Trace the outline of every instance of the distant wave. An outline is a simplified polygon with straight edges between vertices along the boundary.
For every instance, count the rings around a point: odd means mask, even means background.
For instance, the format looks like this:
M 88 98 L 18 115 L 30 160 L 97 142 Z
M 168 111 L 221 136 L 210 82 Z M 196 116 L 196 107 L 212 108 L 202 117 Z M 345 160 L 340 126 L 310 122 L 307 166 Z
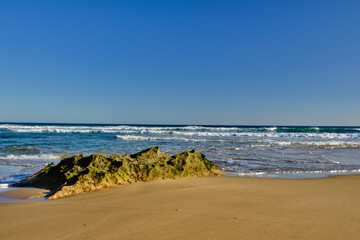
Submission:
M 6 124 L 0 124 L 0 128 L 3 132 L 36 133 L 140 133 L 167 134 L 171 134 L 175 131 L 184 131 L 207 132 L 217 132 L 240 131 L 262 131 L 268 128 L 263 128 L 259 129 L 255 128 L 224 127 L 210 127 L 194 126 L 172 127 L 158 127 L 136 126 L 121 125 L 117 126 L 69 126 L 47 125 L 28 125 Z M 269 130 L 270 131 L 275 128 L 269 128 Z
M 360 138 L 360 128 L 330 128 L 308 127 L 262 127 L 256 128 L 252 127 L 248 128 L 236 127 L 209 127 L 195 126 L 169 127 L 165 126 L 161 127 L 135 126 L 122 125 L 116 126 L 69 126 L 47 125 L 30 125 L 8 124 L 0 124 L 0 131 L 5 132 L 32 133 L 118 133 L 117 138 L 125 140 L 154 141 L 180 141 L 189 142 L 193 141 L 202 142 L 225 142 L 240 143 L 246 140 L 242 138 L 261 139 L 270 142 L 274 140 L 273 144 L 278 145 L 291 145 L 295 143 L 301 144 L 306 141 L 316 140 L 314 144 L 317 145 L 330 145 L 325 141 L 321 140 L 345 140 L 355 142 L 350 144 L 346 143 L 337 145 L 357 145 Z M 38 150 L 32 150 L 24 148 L 13 149 L 14 153 L 25 153 Z M 319 139 L 321 143 L 316 143 Z M 282 138 L 287 141 L 281 141 Z
M 180 127 L 172 126 L 131 126 L 127 125 L 109 126 L 106 125 L 102 126 L 90 126 L 52 125 L 32 125 L 10 124 L 0 124 L 0 132 L 38 133 L 134 133 L 165 134 L 178 134 L 182 133 L 195 134 L 193 133 L 208 135 L 215 134 L 212 136 L 224 136 L 224 134 L 229 136 L 244 133 L 319 133 L 360 133 L 360 128 L 338 127 L 220 127 L 198 126 L 184 126 Z
M 277 132 L 283 132 L 302 133 L 354 133 L 359 132 L 359 128 L 345 127 L 282 127 L 277 129 Z
M 248 144 L 260 144 L 264 142 L 256 141 L 248 141 L 234 140 L 228 139 L 230 140 L 222 139 L 213 139 L 195 138 L 175 137 L 151 137 L 147 136 L 131 135 L 117 135 L 116 138 L 121 140 L 128 141 L 159 141 L 178 142 L 176 141 L 183 142 L 206 142 L 223 143 L 227 143 Z
M 190 136 L 209 137 L 243 137 L 266 138 L 303 138 L 312 139 L 316 138 L 337 139 L 356 139 L 356 138 L 360 139 L 360 133 L 324 133 L 320 134 L 312 133 L 290 133 L 268 132 L 193 132 L 195 131 L 185 132 L 175 131 L 171 134 L 176 135 Z
M 243 137 L 266 138 L 284 138 L 313 139 L 317 138 L 330 139 L 360 139 L 360 131 L 350 130 L 341 130 L 335 131 L 330 129 L 321 131 L 316 128 L 311 128 L 295 129 L 274 127 L 266 128 L 234 128 L 236 127 L 226 128 L 189 126 L 187 127 L 149 127 L 119 126 L 49 126 L 28 126 L 18 125 L 2 124 L 0 127 L 0 131 L 24 133 L 109 133 L 132 134 L 163 135 L 176 135 L 190 137 Z
M 356 148 L 360 148 L 359 142 L 355 141 L 340 141 L 330 140 L 314 141 L 310 141 L 307 139 L 301 139 L 301 141 L 297 139 L 292 141 L 285 141 L 269 140 L 267 141 L 263 139 L 263 141 L 256 140 L 252 141 L 247 140 L 225 139 L 212 138 L 208 139 L 204 138 L 189 138 L 172 136 L 170 137 L 148 136 L 132 135 L 116 135 L 117 139 L 125 141 L 154 141 L 177 142 L 205 142 L 237 144 L 238 147 L 234 148 L 235 150 L 239 150 L 242 148 L 239 146 L 246 147 L 284 147 L 291 148 L 308 149 L 335 149 Z

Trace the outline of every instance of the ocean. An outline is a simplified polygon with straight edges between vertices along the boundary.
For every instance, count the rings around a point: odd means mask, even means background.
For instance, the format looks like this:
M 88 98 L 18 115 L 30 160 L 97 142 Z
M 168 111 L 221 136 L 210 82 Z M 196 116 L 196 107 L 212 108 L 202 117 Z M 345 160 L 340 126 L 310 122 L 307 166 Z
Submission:
M 29 176 L 51 162 L 58 163 L 62 156 L 78 154 L 88 155 L 93 154 L 132 154 L 150 147 L 159 146 L 162 151 L 169 154 L 174 154 L 194 149 L 206 155 L 208 159 L 220 166 L 230 176 L 277 178 L 313 178 L 344 174 L 360 174 L 360 127 L 325 127 L 303 126 L 193 126 L 171 125 L 117 125 L 95 124 L 74 124 L 0 123 L 0 186 L 13 183 Z

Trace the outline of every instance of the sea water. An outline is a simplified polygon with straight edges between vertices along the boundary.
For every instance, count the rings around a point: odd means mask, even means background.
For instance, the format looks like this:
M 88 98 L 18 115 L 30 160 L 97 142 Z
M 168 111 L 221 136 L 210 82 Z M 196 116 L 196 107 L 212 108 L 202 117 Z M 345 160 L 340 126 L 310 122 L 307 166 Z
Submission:
M 89 124 L 34 124 L 0 123 L 0 184 L 10 184 L 25 178 L 39 170 L 51 162 L 58 163 L 63 155 L 86 154 L 132 154 L 150 147 L 159 146 L 162 151 L 169 154 L 174 154 L 185 151 L 195 150 L 205 154 L 207 158 L 219 166 L 231 176 L 242 176 L 284 178 L 306 178 L 321 177 L 342 174 L 360 174 L 360 127 L 323 127 L 303 126 L 299 127 L 291 126 L 201 126 L 147 125 L 111 125 Z

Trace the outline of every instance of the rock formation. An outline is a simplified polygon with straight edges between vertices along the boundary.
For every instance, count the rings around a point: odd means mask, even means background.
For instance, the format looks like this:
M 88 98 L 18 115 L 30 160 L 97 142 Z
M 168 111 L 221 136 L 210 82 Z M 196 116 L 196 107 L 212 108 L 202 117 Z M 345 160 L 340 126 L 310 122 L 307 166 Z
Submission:
M 159 147 L 153 147 L 132 155 L 102 155 L 94 154 L 89 156 L 77 155 L 63 159 L 58 165 L 50 164 L 43 169 L 32 176 L 14 185 L 17 187 L 25 187 L 29 186 L 45 188 L 50 190 L 49 199 L 55 199 L 83 192 L 86 192 L 115 185 L 140 181 L 148 181 L 168 178 L 173 179 L 183 177 L 198 176 L 217 175 L 211 171 L 217 167 L 202 154 L 194 151 L 180 153 L 173 156 L 160 152 Z

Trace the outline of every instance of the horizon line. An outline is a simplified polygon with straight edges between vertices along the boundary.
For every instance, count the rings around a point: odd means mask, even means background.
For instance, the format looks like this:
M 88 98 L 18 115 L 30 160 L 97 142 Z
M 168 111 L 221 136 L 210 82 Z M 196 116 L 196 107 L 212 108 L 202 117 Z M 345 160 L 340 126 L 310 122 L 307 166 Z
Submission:
M 359 126 L 353 125 L 290 125 L 280 125 L 272 124 L 274 125 L 258 124 L 238 124 L 240 125 L 232 124 L 172 124 L 150 123 L 146 123 L 142 124 L 134 123 L 136 124 L 124 123 L 78 123 L 80 122 L 74 123 L 68 123 L 40 122 L 1 122 L 0 120 L 0 124 L 28 124 L 49 125 L 99 125 L 97 126 L 103 125 L 112 126 L 116 125 L 141 126 L 192 126 L 225 127 L 360 127 L 360 124 Z

